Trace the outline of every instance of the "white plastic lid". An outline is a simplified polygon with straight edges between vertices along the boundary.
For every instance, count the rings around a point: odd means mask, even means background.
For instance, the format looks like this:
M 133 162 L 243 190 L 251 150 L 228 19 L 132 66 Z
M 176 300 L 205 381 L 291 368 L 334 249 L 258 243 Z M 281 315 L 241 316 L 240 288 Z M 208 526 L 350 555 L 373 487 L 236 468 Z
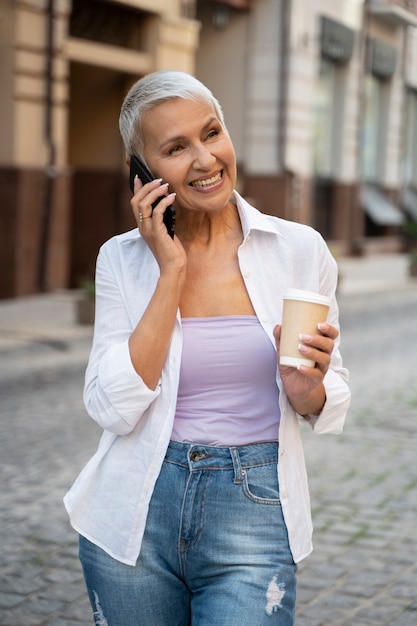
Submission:
M 330 298 L 326 296 L 305 290 L 289 288 L 283 297 L 285 299 L 304 301 L 316 303 L 325 305 L 330 306 L 331 302 Z

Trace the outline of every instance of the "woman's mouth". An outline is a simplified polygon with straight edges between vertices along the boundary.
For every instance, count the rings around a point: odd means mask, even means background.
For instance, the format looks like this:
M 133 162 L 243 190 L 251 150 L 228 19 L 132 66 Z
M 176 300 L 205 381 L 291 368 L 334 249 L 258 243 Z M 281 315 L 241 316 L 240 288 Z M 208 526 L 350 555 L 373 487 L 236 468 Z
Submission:
M 207 188 L 208 188 L 215 185 L 216 184 L 221 180 L 222 176 L 222 171 L 221 171 L 211 177 L 206 179 L 202 179 L 195 181 L 191 182 L 190 185 L 191 187 L 200 189 Z

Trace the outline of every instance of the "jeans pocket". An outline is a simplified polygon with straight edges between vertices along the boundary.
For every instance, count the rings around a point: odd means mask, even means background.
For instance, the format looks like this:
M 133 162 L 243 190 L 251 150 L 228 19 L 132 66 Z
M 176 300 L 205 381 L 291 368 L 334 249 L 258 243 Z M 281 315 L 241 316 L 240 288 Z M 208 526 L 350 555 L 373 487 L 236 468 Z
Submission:
M 279 489 L 278 482 L 277 467 L 276 463 L 271 463 L 262 465 L 245 468 L 245 472 L 242 485 L 245 495 L 252 501 L 260 504 L 273 505 L 280 505 Z

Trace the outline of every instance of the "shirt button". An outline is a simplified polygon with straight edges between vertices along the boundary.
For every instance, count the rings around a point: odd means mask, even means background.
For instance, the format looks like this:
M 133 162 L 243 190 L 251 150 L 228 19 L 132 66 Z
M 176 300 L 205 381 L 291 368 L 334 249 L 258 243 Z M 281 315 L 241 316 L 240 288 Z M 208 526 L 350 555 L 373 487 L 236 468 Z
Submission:
M 281 495 L 282 500 L 283 499 L 287 499 L 288 498 L 288 494 L 287 492 L 283 492 Z
M 243 275 L 244 275 L 245 278 L 250 278 L 250 272 L 248 271 L 244 271 Z

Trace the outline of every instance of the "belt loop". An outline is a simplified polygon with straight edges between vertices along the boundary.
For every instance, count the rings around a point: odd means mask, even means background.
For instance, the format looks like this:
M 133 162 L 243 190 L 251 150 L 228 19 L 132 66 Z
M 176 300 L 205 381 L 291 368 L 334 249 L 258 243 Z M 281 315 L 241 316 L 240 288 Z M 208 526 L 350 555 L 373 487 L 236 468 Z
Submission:
M 229 448 L 233 464 L 234 470 L 234 483 L 239 485 L 242 481 L 245 472 L 242 467 L 239 453 L 238 448 L 232 447 L 234 448 Z

